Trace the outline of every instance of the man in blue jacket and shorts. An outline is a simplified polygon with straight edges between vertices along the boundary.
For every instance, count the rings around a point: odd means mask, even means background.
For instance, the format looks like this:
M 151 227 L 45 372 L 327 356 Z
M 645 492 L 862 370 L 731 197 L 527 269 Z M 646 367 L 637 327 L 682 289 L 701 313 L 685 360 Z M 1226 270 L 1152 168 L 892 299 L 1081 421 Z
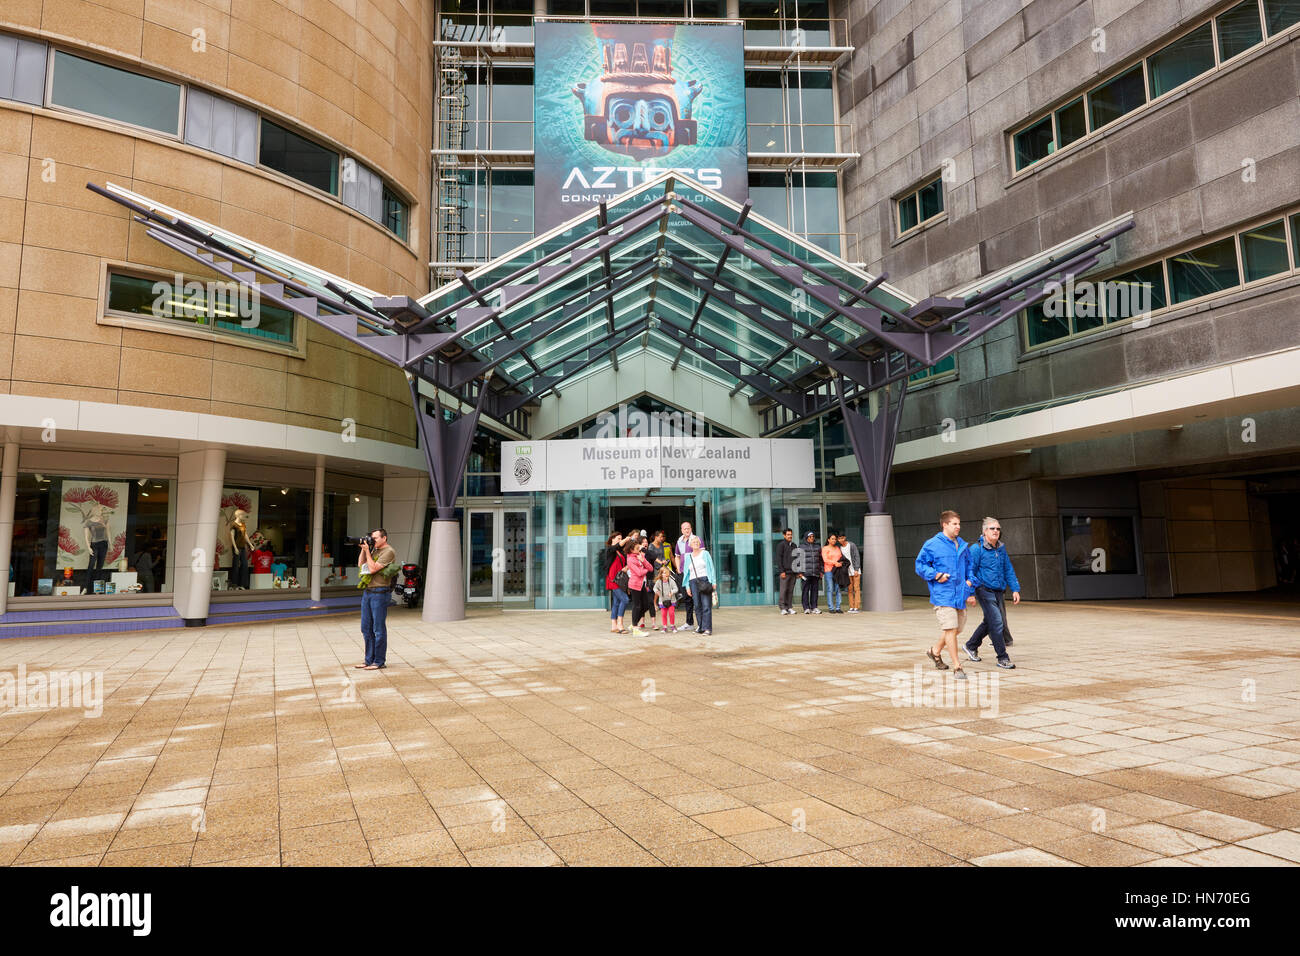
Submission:
M 939 670 L 949 669 L 941 658 L 946 646 L 955 666 L 955 678 L 965 680 L 966 676 L 957 655 L 957 637 L 965 625 L 966 606 L 976 604 L 970 580 L 970 548 L 960 537 L 960 516 L 956 511 L 946 510 L 940 516 L 941 531 L 925 543 L 916 559 L 915 570 L 927 583 L 932 604 L 942 633 L 938 644 L 925 652 Z

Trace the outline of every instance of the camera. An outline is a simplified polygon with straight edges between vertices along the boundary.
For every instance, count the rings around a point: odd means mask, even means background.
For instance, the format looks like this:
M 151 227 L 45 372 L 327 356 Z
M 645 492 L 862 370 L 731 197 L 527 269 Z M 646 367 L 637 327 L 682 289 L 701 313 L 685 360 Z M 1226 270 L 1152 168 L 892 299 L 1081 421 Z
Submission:
M 358 546 L 364 545 L 373 551 L 375 547 L 375 543 L 371 535 L 364 535 L 358 539 Z

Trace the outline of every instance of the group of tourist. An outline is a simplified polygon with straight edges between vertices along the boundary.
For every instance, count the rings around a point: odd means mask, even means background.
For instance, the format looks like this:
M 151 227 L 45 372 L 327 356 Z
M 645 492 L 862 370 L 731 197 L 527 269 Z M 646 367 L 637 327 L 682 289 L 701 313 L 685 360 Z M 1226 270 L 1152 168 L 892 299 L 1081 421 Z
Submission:
M 661 530 L 648 537 L 646 531 L 632 531 L 625 535 L 615 532 L 610 535 L 600 556 L 600 566 L 610 600 L 611 633 L 643 637 L 652 630 L 670 633 L 692 629 L 703 636 L 712 635 L 712 611 L 717 601 L 717 575 L 712 557 L 699 537 L 693 534 L 690 522 L 682 522 L 680 539 L 673 546 L 667 545 L 665 532 Z M 679 626 L 676 619 L 678 609 L 684 613 L 685 624 Z
M 804 614 L 820 614 L 819 593 L 824 585 L 828 613 L 860 613 L 862 562 L 857 545 L 849 541 L 844 533 L 830 532 L 822 544 L 818 545 L 816 531 L 806 531 L 802 545 L 794 543 L 792 528 L 786 528 L 776 546 L 775 563 L 779 577 L 778 606 L 782 615 L 793 614 L 793 590 L 796 580 L 801 581 L 801 603 Z M 842 605 L 845 592 L 848 596 L 849 607 L 845 610 Z

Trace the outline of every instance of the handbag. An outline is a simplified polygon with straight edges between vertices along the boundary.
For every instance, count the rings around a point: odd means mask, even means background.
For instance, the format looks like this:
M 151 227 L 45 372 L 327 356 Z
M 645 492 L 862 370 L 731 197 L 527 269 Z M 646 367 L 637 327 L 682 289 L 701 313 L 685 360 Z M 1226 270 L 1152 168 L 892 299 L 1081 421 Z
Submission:
M 708 596 L 714 594 L 714 586 L 707 576 L 697 576 L 695 577 L 696 585 L 696 590 L 700 595 Z M 694 569 L 693 557 L 692 555 L 691 560 L 692 569 Z
M 630 589 L 630 579 L 628 571 L 625 567 L 615 577 L 615 584 L 621 589 L 627 593 Z

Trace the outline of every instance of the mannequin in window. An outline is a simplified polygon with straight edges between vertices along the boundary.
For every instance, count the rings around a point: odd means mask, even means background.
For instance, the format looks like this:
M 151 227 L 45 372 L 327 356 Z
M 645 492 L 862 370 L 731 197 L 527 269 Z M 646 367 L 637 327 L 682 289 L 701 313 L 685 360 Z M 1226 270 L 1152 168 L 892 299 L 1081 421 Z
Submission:
M 249 557 L 250 544 L 246 524 L 248 513 L 240 508 L 234 512 L 228 528 L 228 535 L 232 551 L 231 563 L 227 589 L 248 589 L 250 572 Z
M 86 575 L 86 593 L 92 593 L 95 581 L 104 567 L 109 541 L 108 529 L 109 509 L 101 503 L 96 503 L 83 522 L 83 531 L 88 553 L 88 559 Z

